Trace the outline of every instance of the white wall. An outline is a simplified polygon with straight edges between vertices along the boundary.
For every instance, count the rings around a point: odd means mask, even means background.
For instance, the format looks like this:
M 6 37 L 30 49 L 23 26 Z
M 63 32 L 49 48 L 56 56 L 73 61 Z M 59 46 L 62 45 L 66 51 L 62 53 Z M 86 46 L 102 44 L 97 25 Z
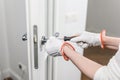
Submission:
M 8 60 L 9 62 L 8 53 L 7 41 L 6 28 L 5 18 L 4 5 L 4 0 L 0 0 L 0 71 L 2 68 L 3 71 L 9 67 L 9 63 Z
M 87 23 L 87 31 L 95 32 L 99 32 L 103 29 L 106 29 L 107 31 L 107 35 L 120 37 L 120 0 L 88 0 L 89 4 L 88 3 L 88 8 Z M 102 54 L 103 56 L 104 58 L 104 55 L 108 53 L 109 55 L 112 54 L 113 54 L 113 50 L 108 49 L 104 49 L 106 50 L 96 47 L 94 48 L 90 48 L 85 50 L 85 54 L 87 53 L 91 54 L 92 53 L 99 54 L 104 53 Z M 115 54 L 115 51 L 114 52 Z
M 89 4 L 88 5 L 88 10 L 87 25 L 87 29 L 88 31 L 99 32 L 103 29 L 106 29 L 107 30 L 107 34 L 113 36 L 119 36 L 120 38 L 120 0 L 88 0 Z
M 28 80 L 27 65 L 28 65 L 27 62 L 27 41 L 23 42 L 22 40 L 22 36 L 25 32 L 26 34 L 26 21 L 25 4 L 25 0 L 0 0 L 0 70 L 5 71 L 8 69 L 9 69 L 15 73 L 15 75 L 23 76 L 25 79 L 26 80 Z M 26 67 L 26 74 L 22 74 L 22 73 L 18 67 L 18 64 L 21 63 L 25 65 Z M 25 75 L 26 77 L 24 77 Z
M 5 13 L 6 19 L 7 29 L 6 27 L 7 32 L 8 40 L 7 38 L 8 42 L 9 55 L 9 59 L 10 69 L 18 75 L 21 76 L 26 76 L 26 79 L 24 80 L 28 80 L 27 76 L 28 74 L 29 73 L 23 74 L 18 67 L 18 64 L 21 63 L 26 66 L 26 73 L 27 71 L 27 58 L 28 60 L 27 55 L 27 41 L 22 41 L 22 36 L 25 32 L 26 34 L 26 19 L 25 4 L 25 0 L 4 0 L 5 2 L 5 11 L 6 9 Z

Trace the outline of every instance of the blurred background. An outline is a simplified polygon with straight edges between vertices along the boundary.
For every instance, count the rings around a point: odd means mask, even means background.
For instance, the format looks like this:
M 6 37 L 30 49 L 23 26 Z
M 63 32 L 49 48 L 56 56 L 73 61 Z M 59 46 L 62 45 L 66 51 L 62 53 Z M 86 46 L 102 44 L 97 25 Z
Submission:
M 98 32 L 98 33 L 102 31 L 104 29 L 106 29 L 107 35 L 115 37 L 120 37 L 120 0 L 88 0 L 88 6 L 87 21 L 86 30 L 92 32 Z M 109 58 L 111 58 L 114 54 L 117 51 L 106 49 L 102 49 L 99 47 L 93 47 L 95 48 L 91 48 L 85 49 L 84 53 L 85 53 L 84 55 L 89 58 L 93 60 L 102 64 L 107 64 L 108 60 L 109 62 Z M 88 78 L 84 76 L 86 75 L 82 75 L 83 80 L 91 80 Z

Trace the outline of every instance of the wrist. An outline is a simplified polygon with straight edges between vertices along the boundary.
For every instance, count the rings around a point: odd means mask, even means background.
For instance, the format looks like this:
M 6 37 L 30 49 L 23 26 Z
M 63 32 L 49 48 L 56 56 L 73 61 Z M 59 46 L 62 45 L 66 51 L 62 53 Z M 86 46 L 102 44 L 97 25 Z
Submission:
M 70 50 L 74 50 L 75 51 L 74 47 L 69 43 L 68 42 L 64 42 L 62 46 L 61 47 L 61 51 L 60 49 L 61 54 L 66 61 L 70 60 L 69 59 L 69 57 L 67 57 L 66 52 L 65 54 L 64 50 L 66 47 L 70 49 Z

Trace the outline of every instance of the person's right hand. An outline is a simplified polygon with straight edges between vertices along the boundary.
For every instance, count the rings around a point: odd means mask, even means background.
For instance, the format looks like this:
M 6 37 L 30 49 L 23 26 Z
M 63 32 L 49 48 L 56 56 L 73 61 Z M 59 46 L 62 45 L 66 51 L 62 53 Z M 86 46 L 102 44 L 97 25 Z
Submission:
M 93 33 L 85 31 L 83 32 L 77 37 L 71 39 L 72 42 L 75 42 L 79 44 L 82 48 L 86 48 L 92 46 L 100 46 L 101 44 L 100 33 Z
M 52 54 L 61 55 L 60 52 L 61 46 L 63 45 L 64 41 L 62 40 L 60 40 L 55 37 L 50 37 L 47 42 L 46 44 L 46 48 L 45 46 L 47 52 L 49 53 L 47 54 Z
M 62 55 L 63 56 L 65 60 L 69 60 L 69 59 L 65 54 L 63 51 L 63 47 L 66 46 L 67 46 L 71 49 L 75 51 L 75 50 L 78 51 L 82 49 L 79 49 L 78 45 L 75 43 L 69 41 L 59 40 L 58 38 L 54 37 L 50 37 L 47 42 L 45 48 L 48 54 L 53 55 Z

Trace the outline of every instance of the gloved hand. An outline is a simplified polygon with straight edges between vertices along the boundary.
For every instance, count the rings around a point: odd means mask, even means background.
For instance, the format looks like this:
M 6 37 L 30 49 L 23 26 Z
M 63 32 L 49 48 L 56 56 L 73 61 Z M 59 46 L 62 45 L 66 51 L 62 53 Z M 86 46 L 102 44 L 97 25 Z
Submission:
M 75 42 L 79 44 L 79 46 L 83 47 L 81 48 L 86 48 L 92 46 L 100 46 L 101 44 L 100 34 L 98 33 L 93 33 L 85 31 L 83 32 L 77 37 L 71 39 L 72 42 Z
M 60 52 L 61 47 L 64 41 L 62 40 L 60 40 L 55 37 L 50 37 L 47 42 L 46 45 L 46 47 L 45 47 L 48 54 L 52 54 L 61 55 Z
M 64 53 L 63 51 L 62 53 L 62 47 L 65 45 L 72 47 L 70 48 L 74 50 L 76 49 L 74 48 L 78 49 L 77 44 L 75 43 L 70 42 L 66 42 L 62 40 L 60 40 L 55 37 L 50 37 L 46 44 L 45 48 L 46 48 L 47 53 L 51 55 L 51 54 L 54 55 L 62 55 L 63 56 L 65 60 L 69 60 L 69 59 Z

